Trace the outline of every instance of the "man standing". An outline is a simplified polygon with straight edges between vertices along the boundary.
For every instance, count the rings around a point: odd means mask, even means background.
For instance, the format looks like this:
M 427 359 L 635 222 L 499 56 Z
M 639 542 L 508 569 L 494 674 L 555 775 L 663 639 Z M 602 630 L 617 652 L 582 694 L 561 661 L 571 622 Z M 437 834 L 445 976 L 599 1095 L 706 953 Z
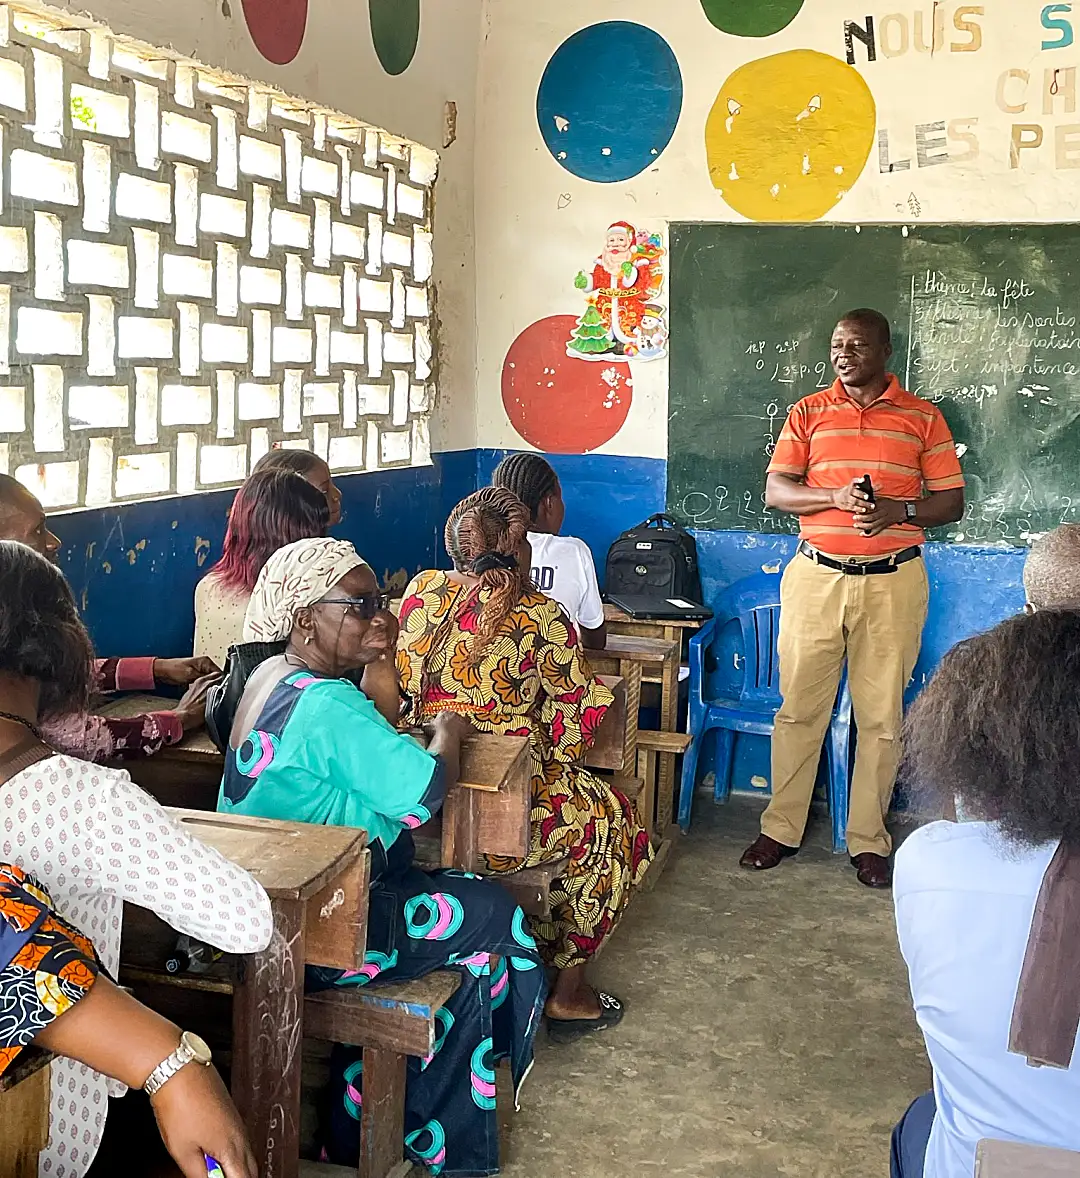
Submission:
M 847 828 L 848 848 L 860 882 L 875 889 L 891 886 L 891 840 L 885 824 L 899 762 L 904 690 L 917 660 L 927 610 L 928 580 L 920 553 L 925 529 L 960 520 L 964 507 L 963 480 L 951 433 L 937 407 L 904 391 L 885 367 L 892 352 L 889 322 L 878 312 L 861 308 L 842 317 L 831 338 L 831 360 L 838 379 L 831 387 L 802 399 L 792 408 L 767 471 L 766 497 L 769 507 L 801 517 L 800 543 L 782 578 L 779 648 L 782 704 L 772 738 L 772 799 L 762 818 L 761 835 L 741 857 L 742 867 L 770 870 L 799 849 L 813 791 L 823 739 L 829 725 L 845 657 L 858 735 Z M 871 476 L 872 495 L 861 488 L 864 475 Z
M 120 757 L 153 755 L 163 747 L 178 743 L 187 732 L 203 726 L 207 688 L 221 676 L 212 660 L 202 657 L 166 659 L 139 657 L 98 659 L 95 666 L 96 690 L 105 693 L 116 691 L 153 691 L 158 684 L 188 688 L 174 709 L 129 717 L 80 716 L 57 721 L 46 731 L 51 743 L 65 751 L 92 760 Z M 21 543 L 57 564 L 61 541 L 49 530 L 44 510 L 34 495 L 13 477 L 0 473 L 0 539 Z

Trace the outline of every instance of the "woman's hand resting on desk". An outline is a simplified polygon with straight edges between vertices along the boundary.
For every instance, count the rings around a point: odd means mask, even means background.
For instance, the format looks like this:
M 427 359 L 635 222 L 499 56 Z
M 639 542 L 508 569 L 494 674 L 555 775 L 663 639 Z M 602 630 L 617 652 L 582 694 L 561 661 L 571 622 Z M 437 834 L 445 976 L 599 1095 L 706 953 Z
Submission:
M 469 736 L 474 735 L 476 731 L 467 717 L 459 713 L 451 711 L 446 711 L 436 716 L 434 720 L 424 726 L 425 733 L 432 744 L 441 736 L 445 740 L 454 740 L 459 744 Z

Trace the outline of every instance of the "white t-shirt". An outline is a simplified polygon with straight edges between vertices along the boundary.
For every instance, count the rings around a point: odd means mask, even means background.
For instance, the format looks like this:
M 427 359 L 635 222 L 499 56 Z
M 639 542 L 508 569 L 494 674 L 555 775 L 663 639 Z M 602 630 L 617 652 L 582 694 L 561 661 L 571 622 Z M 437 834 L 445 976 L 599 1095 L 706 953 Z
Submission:
M 1033 1143 L 1080 1152 L 1080 1044 L 1068 1070 L 1030 1067 L 1024 1058 L 1007 1050 L 1012 1011 L 1037 898 L 1056 844 L 1020 849 L 1006 847 L 993 824 L 934 822 L 912 834 L 896 853 L 894 895 L 900 949 L 907 964 L 915 1011 L 933 1068 L 937 1110 L 926 1154 L 924 1178 L 971 1178 L 977 1142 L 984 1138 Z
M 574 537 L 530 532 L 528 536 L 532 549 L 532 579 L 538 590 L 560 603 L 577 626 L 592 630 L 597 629 L 604 624 L 604 611 L 591 552 L 583 541 Z

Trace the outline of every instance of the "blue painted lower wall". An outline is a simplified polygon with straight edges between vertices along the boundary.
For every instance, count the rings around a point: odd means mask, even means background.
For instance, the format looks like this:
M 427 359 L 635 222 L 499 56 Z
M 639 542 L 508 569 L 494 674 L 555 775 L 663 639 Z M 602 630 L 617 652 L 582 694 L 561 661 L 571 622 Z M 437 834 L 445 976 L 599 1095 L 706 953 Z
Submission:
M 233 491 L 152 501 L 103 510 L 65 513 L 51 517 L 51 526 L 64 543 L 61 564 L 75 591 L 98 652 L 107 655 L 190 653 L 194 628 L 193 597 L 196 581 L 219 557 Z M 398 580 L 440 561 L 442 521 L 455 501 L 444 503 L 444 490 L 460 480 L 475 480 L 475 461 L 460 462 L 457 455 L 447 455 L 430 468 L 397 470 L 338 479 L 343 496 L 343 520 L 336 533 L 352 541 L 381 577 Z
M 959 640 L 988 627 L 1023 607 L 1021 577 L 1025 551 L 1011 547 L 981 548 L 930 543 L 926 552 L 931 585 L 931 608 L 915 682 L 921 684 L 947 650 Z M 584 538 L 593 551 L 601 579 L 607 548 L 618 534 L 664 508 L 666 489 L 666 464 L 663 460 L 592 455 L 548 457 L 560 475 L 567 509 L 564 531 Z M 732 531 L 703 531 L 696 534 L 705 597 L 710 602 L 736 580 L 788 560 L 794 552 L 794 537 Z M 508 451 L 476 450 L 478 485 L 486 485 L 494 468 Z
M 98 651 L 104 654 L 177 654 L 191 651 L 194 585 L 219 555 L 232 491 L 55 516 L 52 526 L 64 542 L 63 566 L 79 598 Z M 380 575 L 399 581 L 419 569 L 445 563 L 442 527 L 455 502 L 490 480 L 491 472 L 507 451 L 480 449 L 438 454 L 432 467 L 340 478 L 345 516 L 338 533 L 352 541 Z M 954 643 L 1022 608 L 1022 551 L 932 544 L 926 551 L 931 583 L 930 615 L 913 686 L 915 691 Z M 562 482 L 567 509 L 565 530 L 584 539 L 593 550 L 601 577 L 607 548 L 618 533 L 664 507 L 666 464 L 663 460 L 594 455 L 550 455 Z M 701 532 L 697 536 L 705 596 L 711 601 L 732 581 L 789 559 L 795 543 L 791 537 L 738 532 Z M 751 776 L 769 776 L 765 743 L 749 739 L 736 755 L 736 787 L 749 788 Z

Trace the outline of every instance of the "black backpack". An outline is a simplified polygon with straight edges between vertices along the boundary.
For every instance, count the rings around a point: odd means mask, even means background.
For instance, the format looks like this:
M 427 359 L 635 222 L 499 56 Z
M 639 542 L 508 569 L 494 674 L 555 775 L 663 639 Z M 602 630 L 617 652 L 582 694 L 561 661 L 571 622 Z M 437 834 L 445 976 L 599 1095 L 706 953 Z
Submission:
M 703 600 L 695 539 L 687 531 L 663 513 L 657 513 L 637 526 L 622 533 L 611 546 L 607 555 L 605 590 L 607 594 L 643 595 L 660 599 L 682 598 L 698 604 Z

